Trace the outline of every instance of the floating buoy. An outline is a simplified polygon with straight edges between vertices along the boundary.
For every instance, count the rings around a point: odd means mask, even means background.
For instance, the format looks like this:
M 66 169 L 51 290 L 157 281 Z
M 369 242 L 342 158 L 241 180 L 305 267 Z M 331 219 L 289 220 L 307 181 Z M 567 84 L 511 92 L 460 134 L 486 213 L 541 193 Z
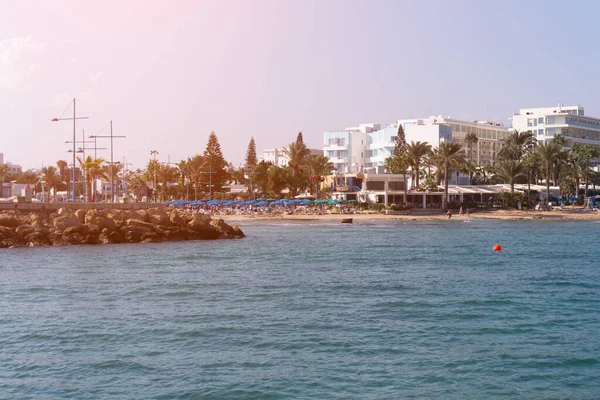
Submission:
M 493 251 L 502 251 L 502 247 L 498 244 L 495 244 L 493 247 Z

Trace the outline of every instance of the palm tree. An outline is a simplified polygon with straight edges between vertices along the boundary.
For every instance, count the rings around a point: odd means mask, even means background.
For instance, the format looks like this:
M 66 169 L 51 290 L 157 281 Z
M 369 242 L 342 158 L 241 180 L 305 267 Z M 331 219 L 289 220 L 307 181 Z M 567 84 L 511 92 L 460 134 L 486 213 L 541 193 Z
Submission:
M 48 188 L 48 190 L 49 194 L 56 185 L 59 178 L 58 175 L 58 170 L 56 167 L 49 165 L 51 166 L 43 167 L 41 171 L 42 175 L 42 179 L 46 181 L 46 184 Z
M 310 155 L 307 160 L 307 166 L 310 176 L 310 181 L 315 184 L 315 196 L 318 200 L 319 196 L 319 186 L 322 181 L 325 175 L 330 175 L 334 168 L 333 164 L 329 160 L 329 158 L 323 155 Z
M 475 133 L 471 132 L 470 132 L 465 135 L 464 141 L 467 146 L 467 149 L 469 149 L 469 160 L 472 164 L 473 160 L 473 145 L 478 143 L 478 138 Z
M 197 154 L 189 159 L 188 157 L 189 177 L 193 181 L 194 185 L 194 200 L 198 200 L 198 190 L 200 182 L 203 172 L 205 161 L 203 156 Z
M 442 166 L 444 173 L 444 201 L 441 208 L 446 208 L 448 201 L 448 191 L 449 171 L 455 166 L 466 163 L 460 144 L 453 142 L 442 142 L 437 149 L 433 151 L 432 157 L 438 164 Z
M 67 161 L 63 160 L 58 160 L 56 163 L 57 166 L 59 171 L 59 175 L 61 179 L 61 181 L 65 183 L 67 187 L 67 196 L 70 197 L 70 175 Z
M 534 153 L 538 159 L 545 173 L 546 187 L 546 202 L 549 202 L 550 198 L 550 185 L 551 169 L 554 164 L 561 158 L 563 150 L 561 145 L 553 141 L 540 144 L 536 149 Z
M 586 144 L 582 145 L 578 143 L 573 144 L 571 152 L 579 155 L 585 162 L 584 172 L 585 182 L 585 190 L 584 195 L 586 199 L 588 196 L 588 191 L 590 172 L 591 171 L 590 164 L 590 160 L 594 158 L 598 158 L 600 155 L 600 150 L 597 146 Z
M 499 153 L 499 158 L 502 160 L 516 160 L 521 159 L 523 155 L 531 153 L 537 142 L 532 132 L 530 130 L 525 132 L 515 132 L 509 135 L 504 146 Z
M 271 191 L 275 196 L 280 197 L 283 189 L 287 186 L 289 181 L 290 175 L 293 175 L 293 169 L 289 167 L 284 168 L 276 166 L 271 166 L 268 170 L 269 182 Z
M 113 189 L 112 182 L 116 182 L 120 173 L 123 169 L 124 165 L 119 162 L 113 162 L 115 163 L 110 163 L 102 165 L 102 167 L 104 174 L 107 178 L 106 179 L 111 182 L 111 190 Z M 111 197 L 114 199 L 116 194 L 117 193 L 111 193 Z M 95 192 L 94 195 L 95 198 Z
M 133 189 L 133 191 L 136 195 L 136 199 L 139 201 L 142 197 L 142 192 L 147 189 L 147 182 L 146 177 L 144 171 L 138 169 L 135 171 L 130 171 L 126 172 L 124 178 L 127 183 L 127 187 Z M 135 191 L 137 188 L 137 194 Z
M 161 184 L 161 200 L 162 202 L 166 201 L 168 184 L 174 182 L 177 178 L 178 173 L 176 168 L 170 166 L 165 164 L 159 164 L 157 170 L 157 178 Z
M 511 188 L 511 204 L 514 209 L 514 185 L 516 181 L 519 177 L 525 176 L 525 168 L 523 164 L 520 160 L 504 160 L 499 163 L 497 169 L 497 173 L 504 181 L 509 183 Z
M 94 159 L 90 155 L 84 160 L 80 159 L 82 158 L 77 157 L 81 169 L 85 171 L 86 187 L 87 194 L 92 193 L 92 184 L 94 180 L 99 178 L 104 179 L 108 179 L 108 175 L 107 175 L 103 165 L 104 161 L 102 158 Z M 95 202 L 95 196 L 90 196 L 92 197 L 90 201 Z
M 263 160 L 258 163 L 254 168 L 253 166 L 251 173 L 253 177 L 253 180 L 257 185 L 263 195 L 263 196 L 267 194 L 269 190 L 269 168 L 273 166 L 272 162 L 267 162 Z
M 284 154 L 286 154 L 288 158 L 288 164 L 292 172 L 291 177 L 291 182 L 289 182 L 289 187 L 292 197 L 297 193 L 299 188 L 306 185 L 301 179 L 305 168 L 307 159 L 310 154 L 310 148 L 309 150 L 303 141 L 297 141 L 289 144 L 288 147 L 283 149 Z
M 177 170 L 181 180 L 180 182 L 183 190 L 185 189 L 186 179 L 186 178 L 189 179 L 189 165 L 187 160 L 180 160 L 176 165 Z M 188 201 L 187 196 L 182 195 L 182 199 L 184 196 Z
M 424 158 L 428 153 L 432 147 L 426 142 L 419 142 L 421 141 L 414 142 L 412 141 L 406 146 L 407 150 L 407 154 L 414 178 L 412 186 L 418 188 L 419 186 L 419 169 L 422 162 Z
M 407 206 L 407 186 L 406 177 L 407 171 L 410 166 L 409 160 L 406 152 L 403 151 L 391 157 L 385 158 L 385 167 L 388 173 L 397 174 L 403 174 L 404 198 L 404 205 Z

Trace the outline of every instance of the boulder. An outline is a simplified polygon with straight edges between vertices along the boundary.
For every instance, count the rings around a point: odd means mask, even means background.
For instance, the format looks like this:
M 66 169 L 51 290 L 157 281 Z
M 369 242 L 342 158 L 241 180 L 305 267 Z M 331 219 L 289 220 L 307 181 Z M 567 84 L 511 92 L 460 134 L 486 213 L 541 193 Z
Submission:
M 79 226 L 72 226 L 65 228 L 63 232 L 63 236 L 67 236 L 77 234 L 83 234 L 84 229 L 83 226 L 83 225 Z
M 99 242 L 105 244 L 119 243 L 123 243 L 125 242 L 125 238 L 123 234 L 121 232 L 117 231 L 108 231 L 107 229 L 103 229 L 105 230 L 102 230 L 99 236 Z
M 82 226 L 82 223 L 78 217 L 73 214 L 68 214 L 62 213 L 64 214 L 56 218 L 52 221 L 52 225 L 57 229 L 64 230 L 69 227 L 77 227 Z
M 146 243 L 155 243 L 162 242 L 165 240 L 158 234 L 153 232 L 146 234 L 142 235 L 141 240 L 141 242 Z
M 156 208 L 152 208 L 147 211 L 148 217 L 148 222 L 158 225 L 164 225 L 170 223 L 170 218 L 166 211 L 163 209 Z
M 231 225 L 232 231 L 231 236 L 237 238 L 242 238 L 246 237 L 246 236 L 242 230 L 236 225 Z
M 195 230 L 201 230 L 203 229 L 210 224 L 211 220 L 210 215 L 204 214 L 195 214 L 192 219 L 188 222 L 188 226 L 192 229 Z
M 48 238 L 49 233 L 49 229 L 45 228 L 36 228 L 36 230 L 30 233 L 24 237 L 24 242 L 25 240 L 27 246 L 31 247 L 46 246 L 51 244 Z
M 12 238 L 17 236 L 15 229 L 14 229 L 0 225 L 0 239 L 5 238 Z
M 170 215 L 170 222 L 174 225 L 181 227 L 183 227 L 187 225 L 187 220 L 176 210 L 174 210 Z
M 82 224 L 86 222 L 85 221 L 86 211 L 82 209 L 79 209 L 74 212 L 75 216 L 79 219 Z
M 11 228 L 15 228 L 21 224 L 21 222 L 16 217 L 7 215 L 0 215 L 0 226 L 8 227 Z
M 30 225 L 20 225 L 22 226 L 18 226 L 15 230 L 16 234 L 22 238 L 24 238 L 28 235 L 34 232 L 38 229 L 41 229 Z
M 129 219 L 136 219 L 145 222 L 149 222 L 149 215 L 148 211 L 144 210 L 140 210 L 136 211 L 132 211 L 129 216 Z

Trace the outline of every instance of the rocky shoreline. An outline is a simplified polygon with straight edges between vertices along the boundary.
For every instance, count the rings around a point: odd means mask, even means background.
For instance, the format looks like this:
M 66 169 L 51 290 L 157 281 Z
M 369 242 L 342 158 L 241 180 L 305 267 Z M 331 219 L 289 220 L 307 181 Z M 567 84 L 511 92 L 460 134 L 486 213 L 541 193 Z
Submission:
M 85 210 L 81 209 L 74 211 L 62 208 L 55 212 L 47 211 L 0 211 L 0 248 L 77 245 L 86 244 L 137 243 L 149 243 L 171 241 L 228 239 L 245 237 L 244 233 L 235 225 L 228 225 L 221 219 L 213 219 L 207 214 L 194 214 L 178 209 L 167 210 L 159 208 L 135 211 L 121 210 L 99 210 L 95 209 Z

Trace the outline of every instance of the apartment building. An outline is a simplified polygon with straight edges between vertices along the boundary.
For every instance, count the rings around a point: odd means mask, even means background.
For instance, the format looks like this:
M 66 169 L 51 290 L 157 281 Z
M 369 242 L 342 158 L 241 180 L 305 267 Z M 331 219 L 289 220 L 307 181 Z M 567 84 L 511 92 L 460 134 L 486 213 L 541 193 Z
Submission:
M 564 135 L 565 139 L 565 147 L 570 148 L 573 143 L 589 144 L 593 145 L 600 146 L 600 118 L 589 117 L 585 116 L 584 107 L 580 106 L 564 106 L 560 105 L 554 107 L 521 109 L 511 117 L 513 128 L 518 131 L 531 131 L 539 142 L 547 142 L 553 139 L 555 135 L 560 134 Z

